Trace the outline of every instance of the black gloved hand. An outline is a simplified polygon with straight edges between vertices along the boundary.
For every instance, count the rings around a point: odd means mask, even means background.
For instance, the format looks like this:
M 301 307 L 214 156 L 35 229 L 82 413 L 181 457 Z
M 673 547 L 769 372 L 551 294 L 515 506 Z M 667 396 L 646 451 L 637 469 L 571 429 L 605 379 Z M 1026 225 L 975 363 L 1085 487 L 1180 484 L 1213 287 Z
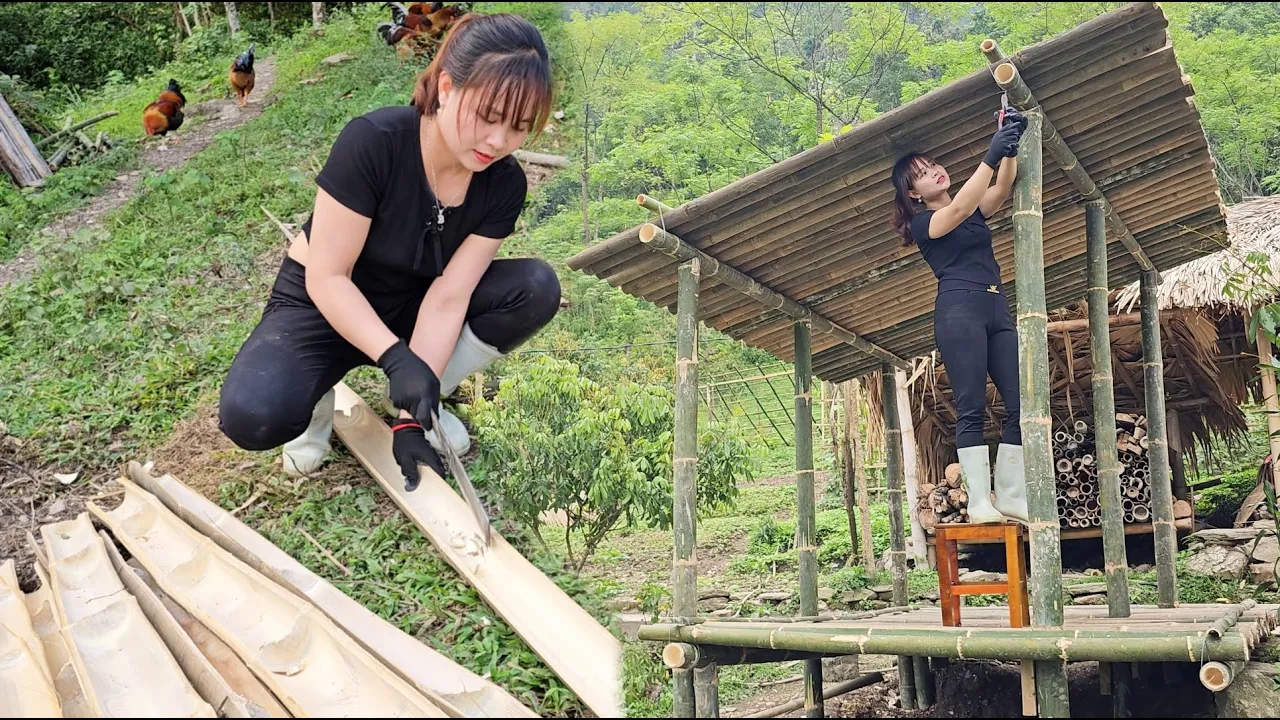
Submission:
M 426 465 L 442 478 L 445 474 L 443 463 L 434 449 L 426 439 L 423 427 L 410 419 L 400 419 L 393 427 L 393 454 L 404 476 L 406 491 L 414 491 L 420 482 L 418 465 Z
M 1017 136 L 1009 147 L 1006 157 L 1016 157 L 1019 148 L 1021 136 L 1027 127 L 1028 122 L 1027 117 L 1011 107 L 1005 114 L 1004 128 L 1014 123 L 1018 128 Z
M 1025 116 L 1011 109 L 1006 113 L 1004 125 L 993 136 L 989 150 L 983 161 L 993 169 L 998 169 L 1000 161 L 1005 157 L 1012 157 L 1016 155 L 1017 146 L 1027 122 Z
M 377 361 L 378 366 L 383 369 L 390 381 L 389 394 L 395 408 L 408 411 L 425 430 L 432 429 L 431 416 L 440 402 L 440 381 L 427 363 L 414 353 L 403 340 L 398 340 Z

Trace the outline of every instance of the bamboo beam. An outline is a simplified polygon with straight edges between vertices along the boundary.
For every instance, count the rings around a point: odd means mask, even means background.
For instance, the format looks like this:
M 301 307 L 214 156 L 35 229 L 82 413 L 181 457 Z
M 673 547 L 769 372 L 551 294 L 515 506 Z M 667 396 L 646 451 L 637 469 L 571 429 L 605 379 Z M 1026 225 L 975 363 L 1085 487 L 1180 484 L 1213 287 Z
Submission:
M 673 208 L 652 197 L 645 194 L 639 194 L 636 199 L 637 204 L 655 213 L 664 214 L 672 212 Z
M 795 651 L 778 651 L 765 649 L 730 647 L 711 645 L 694 645 L 686 643 L 670 643 L 662 650 L 662 660 L 669 669 L 694 669 L 712 664 L 719 665 L 736 665 L 774 663 L 825 657 L 824 653 L 811 653 Z
M 677 617 L 692 618 L 697 612 L 696 509 L 698 323 L 698 305 L 701 268 L 699 259 L 695 257 L 679 266 L 679 295 L 677 311 L 677 338 L 675 432 L 673 451 L 673 610 Z M 673 672 L 673 712 L 675 717 L 695 717 L 696 703 L 695 679 L 692 669 L 675 668 Z M 705 693 L 710 689 L 703 685 L 699 688 Z
M 1086 234 L 1089 272 L 1088 307 L 1091 326 L 1091 352 L 1093 367 L 1094 432 L 1101 508 L 1103 517 L 1103 536 L 1109 613 L 1111 617 L 1128 617 L 1130 613 L 1130 596 L 1127 573 L 1128 569 L 1120 488 L 1120 471 L 1116 443 L 1115 407 L 1110 332 L 1107 312 L 1109 285 L 1104 210 L 1101 201 L 1086 202 Z
M 818 611 L 815 511 L 813 453 L 811 329 L 804 319 L 794 322 L 795 374 L 794 386 L 796 467 L 797 481 L 797 514 L 796 543 L 799 559 L 800 615 L 816 615 Z M 804 664 L 805 717 L 820 718 L 825 715 L 822 694 L 822 659 L 808 659 Z
M 697 625 L 653 624 L 640 627 L 639 640 L 827 653 L 832 654 L 900 655 L 1011 661 L 1028 659 L 1059 668 L 1064 662 L 1091 661 L 1114 662 L 1186 662 L 1247 660 L 1250 656 L 1248 639 L 1233 629 L 1220 638 L 1206 637 L 1203 632 L 1175 630 L 1167 633 L 1134 633 L 1124 629 L 1098 630 L 961 627 L 922 627 L 915 629 L 900 629 L 883 625 L 870 626 L 745 623 L 705 623 Z M 1041 716 L 1049 709 L 1040 703 Z
M 698 257 L 704 266 L 704 277 L 714 280 L 750 297 L 767 308 L 781 311 L 795 319 L 809 321 L 813 330 L 832 336 L 847 344 L 896 367 L 908 368 L 909 364 L 898 356 L 833 323 L 829 320 L 797 302 L 780 294 L 686 243 L 682 240 L 651 223 L 647 223 L 639 230 L 639 239 L 652 250 L 682 261 Z
M 515 153 L 517 159 L 522 162 L 550 167 L 556 167 L 561 168 L 566 167 L 570 164 L 570 160 L 566 157 L 522 150 L 517 150 Z
M 1096 200 L 1103 203 L 1103 210 L 1108 224 L 1144 271 L 1158 272 L 1146 253 L 1066 143 L 1048 117 L 1043 115 L 1043 145 L 1086 200 Z M 991 64 L 992 75 L 999 87 L 1007 93 L 1011 104 L 1023 111 L 1039 107 L 1039 103 L 1017 70 L 993 39 L 983 40 L 981 48 Z
M 1050 334 L 1092 329 L 1090 318 L 1078 318 L 1080 319 L 1064 320 L 1049 322 L 1046 331 Z M 1104 317 L 1110 328 L 1126 327 L 1140 324 L 1140 313 L 1130 313 L 1114 315 L 1107 315 L 1104 311 Z M 1085 203 L 1087 209 L 1092 200 Z M 1105 224 L 1103 228 L 1105 243 Z
M 1270 341 L 1261 325 L 1256 332 L 1255 341 L 1258 353 L 1264 407 L 1266 412 L 1270 454 L 1273 460 L 1271 470 L 1273 487 L 1277 488 L 1277 496 L 1280 496 L 1280 398 L 1277 393 L 1277 383 Z
M 1145 407 L 1148 425 L 1147 433 L 1152 522 L 1154 533 L 1158 602 L 1161 607 L 1174 607 L 1177 599 L 1177 582 L 1175 564 L 1177 549 L 1166 426 L 1162 350 L 1158 303 L 1158 281 L 1155 274 L 1143 272 L 1140 279 L 1140 300 L 1142 317 L 1142 335 Z
M 1042 235 L 1042 131 L 1043 113 L 1036 107 L 1026 112 L 1028 122 L 1018 153 L 1018 172 L 1013 191 L 1013 212 L 1019 357 L 1024 365 L 1020 374 L 1021 416 L 1030 525 L 1031 565 L 1029 588 L 1032 626 L 1061 626 L 1063 621 L 1059 524 L 1056 503 L 1056 480 L 1052 454 L 1047 330 Z M 1037 706 L 1042 717 L 1070 717 L 1069 702 L 1064 660 L 1040 660 L 1035 667 Z
M 885 366 L 881 368 L 882 390 L 881 402 L 885 432 L 887 490 L 890 536 L 890 567 L 893 578 L 893 605 L 905 605 L 908 597 L 906 565 L 905 538 L 902 513 L 903 497 L 903 470 L 901 421 L 898 409 L 898 396 L 893 368 Z M 912 709 L 916 707 L 914 658 L 909 655 L 898 655 L 899 689 L 902 709 Z

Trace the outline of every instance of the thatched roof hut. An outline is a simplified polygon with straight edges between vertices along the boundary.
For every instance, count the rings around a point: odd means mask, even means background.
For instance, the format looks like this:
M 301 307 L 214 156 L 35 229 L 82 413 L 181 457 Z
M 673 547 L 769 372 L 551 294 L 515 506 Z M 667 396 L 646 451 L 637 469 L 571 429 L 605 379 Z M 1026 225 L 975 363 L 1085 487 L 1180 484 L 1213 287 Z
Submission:
M 1253 337 L 1245 337 L 1247 319 L 1257 304 L 1275 301 L 1275 288 L 1280 288 L 1280 195 L 1252 199 L 1227 208 L 1229 246 L 1166 271 L 1158 292 L 1159 307 L 1163 310 L 1173 308 L 1195 310 L 1217 324 L 1219 350 L 1216 357 L 1221 384 L 1231 400 L 1237 403 L 1262 402 Z M 1130 313 L 1139 303 L 1139 285 L 1135 282 L 1120 289 L 1114 296 L 1117 312 Z M 1258 276 L 1256 263 L 1247 262 L 1249 256 L 1259 254 L 1266 256 L 1267 274 Z M 1230 283 L 1238 288 L 1229 294 L 1226 289 Z
M 1248 307 L 1240 294 L 1225 292 L 1229 277 L 1238 276 L 1247 290 L 1280 287 L 1280 196 L 1253 199 L 1228 208 L 1229 245 L 1217 251 L 1164 271 L 1159 291 L 1167 408 L 1179 411 L 1179 438 L 1170 438 L 1194 459 L 1198 445 L 1203 450 L 1214 437 L 1231 440 L 1248 431 L 1247 421 L 1239 405 L 1262 399 L 1252 339 L 1244 337 Z M 1051 314 L 1048 333 L 1051 365 L 1052 412 L 1056 422 L 1090 418 L 1091 388 L 1090 341 L 1084 303 Z M 922 482 L 935 482 L 955 459 L 954 438 L 955 409 L 945 370 L 936 352 L 918 360 L 910 390 L 917 442 L 921 452 Z M 1140 288 L 1137 281 L 1114 292 L 1111 337 L 1117 412 L 1144 413 L 1142 357 L 1137 308 Z M 996 442 L 1005 408 L 992 385 L 988 383 L 987 438 Z M 1263 279 L 1247 271 L 1245 260 L 1251 252 L 1268 255 L 1270 276 Z M 1275 299 L 1254 296 L 1254 302 Z

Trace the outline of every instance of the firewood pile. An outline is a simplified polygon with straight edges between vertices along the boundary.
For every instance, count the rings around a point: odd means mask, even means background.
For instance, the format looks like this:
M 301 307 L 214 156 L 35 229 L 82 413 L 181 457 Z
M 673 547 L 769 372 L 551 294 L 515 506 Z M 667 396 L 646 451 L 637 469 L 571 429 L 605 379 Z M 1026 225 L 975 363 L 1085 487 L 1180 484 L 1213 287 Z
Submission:
M 1081 528 L 1100 527 L 1102 523 L 1099 465 L 1093 427 L 1082 419 L 1056 427 L 1052 441 L 1057 494 L 1056 499 L 1060 525 L 1064 528 Z M 1151 489 L 1146 416 L 1119 412 L 1116 416 L 1117 451 L 1120 467 L 1120 491 L 1125 524 L 1151 522 Z M 926 483 L 921 486 L 917 508 L 922 525 L 927 529 L 941 523 L 967 523 L 968 492 L 962 481 L 962 469 L 960 463 L 953 463 L 946 468 L 942 483 Z M 1175 503 L 1175 517 L 1189 517 L 1191 507 L 1183 500 Z

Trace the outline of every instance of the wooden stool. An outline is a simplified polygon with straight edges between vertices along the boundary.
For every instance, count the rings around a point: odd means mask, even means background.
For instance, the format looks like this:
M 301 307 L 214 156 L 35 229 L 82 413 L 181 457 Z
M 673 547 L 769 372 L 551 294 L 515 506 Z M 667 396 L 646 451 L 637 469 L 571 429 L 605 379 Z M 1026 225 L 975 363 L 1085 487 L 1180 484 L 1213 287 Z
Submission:
M 935 529 L 940 601 L 944 626 L 961 626 L 961 597 L 965 595 L 988 594 L 1000 594 L 1009 596 L 1010 627 L 1028 627 L 1030 623 L 1025 559 L 1022 548 L 1026 536 L 1024 526 L 1014 523 L 994 524 L 937 524 Z M 1007 582 L 959 582 L 957 543 L 981 544 L 1001 542 L 1005 544 L 1007 563 Z

